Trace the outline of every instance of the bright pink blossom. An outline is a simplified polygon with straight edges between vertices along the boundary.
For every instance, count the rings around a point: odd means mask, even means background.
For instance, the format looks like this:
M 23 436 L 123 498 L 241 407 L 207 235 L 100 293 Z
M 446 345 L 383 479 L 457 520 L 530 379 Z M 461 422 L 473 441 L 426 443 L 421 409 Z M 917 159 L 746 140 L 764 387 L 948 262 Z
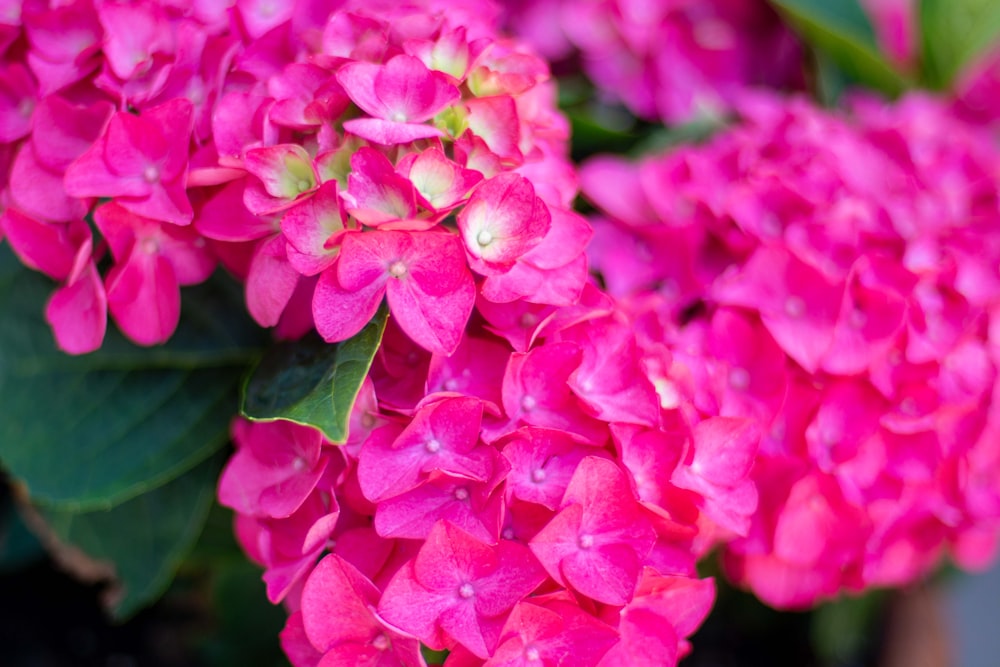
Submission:
M 75 197 L 110 197 L 123 207 L 136 214 L 152 219 L 182 225 L 189 223 L 193 216 L 190 202 L 184 190 L 188 155 L 188 142 L 192 128 L 192 106 L 187 100 L 179 99 L 146 110 L 139 116 L 119 111 L 112 117 L 104 133 L 91 148 L 69 165 L 65 177 L 66 192 Z
M 343 340 L 358 332 L 374 315 L 384 294 L 388 300 L 390 312 L 399 322 L 401 328 L 419 344 L 431 351 L 449 354 L 457 347 L 474 303 L 474 288 L 471 275 L 466 267 L 457 237 L 447 233 L 415 233 L 391 231 L 345 235 L 336 265 L 321 275 L 314 302 L 314 314 L 318 331 L 328 341 Z
M 417 556 L 409 567 L 404 567 L 387 585 L 379 605 L 379 612 L 387 621 L 416 636 L 432 648 L 443 648 L 446 644 L 444 637 L 451 637 L 482 659 L 491 655 L 496 647 L 507 612 L 545 579 L 544 571 L 523 545 L 503 539 L 493 547 L 447 522 L 440 522 L 434 526 Z

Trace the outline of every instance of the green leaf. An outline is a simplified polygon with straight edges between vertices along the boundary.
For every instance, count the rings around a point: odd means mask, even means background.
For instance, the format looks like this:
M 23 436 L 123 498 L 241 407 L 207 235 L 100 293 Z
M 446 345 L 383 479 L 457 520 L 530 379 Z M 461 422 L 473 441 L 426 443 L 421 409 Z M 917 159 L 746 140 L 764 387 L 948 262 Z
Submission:
M 383 304 L 373 319 L 355 337 L 336 344 L 325 343 L 317 334 L 311 334 L 297 342 L 280 344 L 271 349 L 248 379 L 243 392 L 242 414 L 251 420 L 260 421 L 286 420 L 319 428 L 332 443 L 343 443 L 346 439 L 350 413 L 382 338 L 388 311 Z
M 220 277 L 184 292 L 182 321 L 170 343 L 154 348 L 137 348 L 110 326 L 104 347 L 95 353 L 74 357 L 58 351 L 43 315 L 44 304 L 54 285 L 44 277 L 20 266 L 6 247 L 0 247 L 0 397 L 0 462 L 25 484 L 33 501 L 71 512 L 110 508 L 164 484 L 203 461 L 227 442 L 229 423 L 237 408 L 236 392 L 246 367 L 258 356 L 265 337 L 245 313 L 238 287 Z
M 93 561 L 111 563 L 117 583 L 109 603 L 113 615 L 120 620 L 127 617 L 158 597 L 166 589 L 182 559 L 197 539 L 214 498 L 215 482 L 220 469 L 222 457 L 217 456 L 163 486 L 121 504 L 110 510 L 80 513 L 56 510 L 49 507 L 37 507 L 51 534 L 63 545 L 73 545 Z M 57 547 L 53 555 L 59 560 L 60 554 Z
M 878 640 L 878 623 L 884 609 L 886 597 L 883 591 L 876 590 L 859 597 L 844 597 L 817 607 L 812 616 L 810 628 L 811 643 L 825 664 L 859 664 L 863 662 L 864 653 L 872 648 Z
M 210 595 L 214 626 L 201 643 L 199 652 L 204 659 L 204 664 L 220 667 L 243 667 L 247 665 L 288 665 L 278 639 L 289 613 L 283 608 L 269 603 L 266 596 L 260 568 L 250 562 L 240 553 L 238 559 L 210 572 L 211 586 Z M 232 532 L 230 523 L 226 530 Z
M 44 549 L 34 534 L 28 529 L 17 510 L 13 500 L 0 488 L 0 575 L 12 572 L 44 557 Z
M 919 19 L 921 35 L 924 83 L 932 88 L 947 89 L 964 67 L 989 46 L 995 43 L 1000 32 L 1000 3 L 995 0 L 919 0 Z
M 910 86 L 910 82 L 886 61 L 877 46 L 874 30 L 867 16 L 857 0 L 770 0 L 784 14 L 808 43 L 827 56 L 842 70 L 848 79 L 873 87 L 891 96 L 898 95 Z

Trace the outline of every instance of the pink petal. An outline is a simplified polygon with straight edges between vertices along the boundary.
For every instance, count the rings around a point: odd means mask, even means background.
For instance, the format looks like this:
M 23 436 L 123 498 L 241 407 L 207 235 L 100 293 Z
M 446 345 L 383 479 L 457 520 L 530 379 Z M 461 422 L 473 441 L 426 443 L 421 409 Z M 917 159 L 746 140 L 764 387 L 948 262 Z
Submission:
M 58 347 L 69 354 L 83 354 L 99 349 L 105 334 L 107 322 L 107 299 L 102 281 L 93 262 L 89 257 L 90 244 L 86 243 L 86 264 L 75 280 L 55 291 L 47 304 L 45 312 L 46 321 L 51 325 Z
M 165 342 L 176 329 L 180 313 L 180 291 L 173 268 L 169 261 L 160 255 L 147 253 L 142 245 L 136 244 L 124 265 L 116 265 L 107 276 L 108 306 L 119 327 L 130 339 L 141 345 L 153 345 Z
M 258 243 L 254 253 L 246 283 L 246 292 L 247 306 L 250 313 L 261 326 L 269 327 L 277 324 L 294 291 L 299 280 L 299 274 L 289 264 L 285 251 L 285 238 L 279 234 Z
M 389 146 L 409 143 L 421 139 L 427 139 L 446 136 L 443 131 L 431 125 L 426 125 L 419 123 L 398 122 L 374 118 L 359 118 L 345 121 L 343 125 L 346 132 L 380 145 Z

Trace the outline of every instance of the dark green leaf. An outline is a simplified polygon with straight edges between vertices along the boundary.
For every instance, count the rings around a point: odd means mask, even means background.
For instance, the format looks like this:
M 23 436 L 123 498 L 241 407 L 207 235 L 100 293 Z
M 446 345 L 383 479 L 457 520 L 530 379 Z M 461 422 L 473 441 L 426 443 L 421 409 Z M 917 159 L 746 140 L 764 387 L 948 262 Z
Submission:
M 239 558 L 211 572 L 211 596 L 214 625 L 213 631 L 202 643 L 199 651 L 207 664 L 216 667 L 243 667 L 247 665 L 275 666 L 288 664 L 281 650 L 278 638 L 289 613 L 280 606 L 270 605 L 266 596 L 260 568 L 248 562 L 241 553 Z
M 72 545 L 94 561 L 108 563 L 113 568 L 116 582 L 115 593 L 109 602 L 113 615 L 120 619 L 129 616 L 159 596 L 169 583 L 181 560 L 198 537 L 214 497 L 215 483 L 222 457 L 213 457 L 187 473 L 154 490 L 123 503 L 110 510 L 79 513 L 55 510 L 44 506 L 38 508 L 48 530 L 61 544 Z
M 327 343 L 313 333 L 299 341 L 277 345 L 265 356 L 249 378 L 244 388 L 242 413 L 251 420 L 268 421 L 282 419 L 319 428 L 332 443 L 342 443 L 346 440 L 349 415 L 381 340 L 387 317 L 387 311 L 384 304 L 370 323 L 351 339 L 335 344 Z
M 826 664 L 861 664 L 865 652 L 871 649 L 877 640 L 878 623 L 885 605 L 885 594 L 880 591 L 872 591 L 860 597 L 843 597 L 835 601 L 821 605 L 813 612 L 810 628 L 811 641 L 816 651 Z
M 889 95 L 898 95 L 910 85 L 907 79 L 890 65 L 879 51 L 875 38 L 874 29 L 857 0 L 771 0 L 772 4 L 782 11 L 807 42 L 831 59 L 842 70 L 848 79 L 873 87 Z
M 36 537 L 25 525 L 11 498 L 0 490 L 0 538 L 0 573 L 7 573 L 18 569 L 44 557 L 44 549 Z
M 110 327 L 102 350 L 75 358 L 58 351 L 43 316 L 44 303 L 54 286 L 45 278 L 21 267 L 6 248 L 0 248 L 0 397 L 0 462 L 27 486 L 33 501 L 67 511 L 106 509 L 162 485 L 209 457 L 228 440 L 228 425 L 237 408 L 236 392 L 245 369 L 259 353 L 264 336 L 245 314 L 238 287 L 218 277 L 207 285 L 184 291 L 182 321 L 170 343 L 154 348 L 138 348 Z
M 919 19 L 921 34 L 924 83 L 933 88 L 943 89 L 948 88 L 963 67 L 970 63 L 988 47 L 995 43 L 1000 32 L 1000 3 L 995 0 L 919 0 Z

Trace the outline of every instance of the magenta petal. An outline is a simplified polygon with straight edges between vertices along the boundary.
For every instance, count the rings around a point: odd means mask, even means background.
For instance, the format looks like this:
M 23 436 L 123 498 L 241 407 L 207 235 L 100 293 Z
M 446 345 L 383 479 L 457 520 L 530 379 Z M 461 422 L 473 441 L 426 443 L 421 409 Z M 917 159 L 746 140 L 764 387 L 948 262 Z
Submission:
M 135 244 L 126 264 L 114 266 L 107 279 L 107 292 L 109 309 L 119 327 L 130 339 L 141 345 L 153 345 L 165 342 L 176 328 L 180 313 L 180 291 L 173 268 L 169 261 L 160 254 L 148 254 L 140 244 Z
M 39 162 L 51 171 L 64 172 L 71 162 L 88 149 L 100 135 L 113 112 L 114 107 L 111 103 L 103 100 L 86 107 L 82 107 L 71 104 L 61 97 L 52 95 L 42 100 L 36 109 L 33 117 L 34 131 L 31 142 Z
M 59 348 L 70 354 L 83 354 L 100 348 L 106 331 L 107 319 L 107 301 L 104 286 L 93 262 L 90 260 L 76 280 L 54 292 L 46 307 L 45 316 L 47 321 L 51 326 Z
M 70 224 L 44 222 L 25 215 L 13 208 L 7 208 L 0 217 L 0 226 L 12 248 L 22 262 L 26 265 L 40 271 L 57 280 L 65 280 L 70 276 L 78 250 L 74 232 L 89 236 L 85 226 L 81 228 Z
M 67 195 L 63 186 L 63 179 L 61 175 L 42 166 L 36 158 L 31 144 L 25 144 L 16 157 L 10 173 L 9 193 L 14 205 L 29 215 L 48 221 L 59 222 L 83 219 L 87 209 L 82 202 Z
M 247 279 L 246 292 L 247 305 L 250 313 L 261 326 L 271 327 L 277 324 L 299 281 L 299 274 L 290 265 L 286 257 L 284 236 L 279 234 L 259 243 L 254 253 Z
M 494 97 L 474 98 L 467 101 L 469 129 L 486 143 L 490 151 L 505 159 L 520 162 L 522 157 L 519 147 L 521 123 L 515 101 L 511 96 L 503 95 Z
M 346 215 L 342 208 L 337 182 L 332 180 L 324 183 L 313 196 L 287 210 L 281 220 L 281 228 L 289 245 L 289 260 L 297 270 L 306 275 L 315 275 L 331 265 L 340 250 L 335 240 L 345 229 Z
M 352 565 L 339 556 L 331 554 L 319 562 L 306 582 L 302 596 L 302 604 L 305 631 L 311 642 L 323 652 L 341 642 L 366 640 L 381 627 L 369 607 L 378 602 L 379 592 L 373 584 Z
M 417 123 L 397 122 L 375 118 L 356 118 L 344 122 L 344 130 L 354 135 L 380 145 L 389 146 L 408 143 L 421 139 L 426 139 L 446 136 L 443 131 L 433 126 Z
M 244 162 L 248 172 L 259 179 L 262 190 L 252 187 L 256 182 L 250 182 L 244 195 L 244 202 L 249 210 L 258 215 L 267 214 L 288 206 L 299 196 L 313 191 L 318 187 L 319 179 L 311 158 L 304 148 L 296 144 L 281 144 L 273 146 L 249 149 L 246 153 Z
M 336 342 L 348 339 L 360 331 L 374 316 L 385 293 L 385 279 L 376 279 L 356 289 L 346 289 L 339 283 L 336 265 L 329 268 L 320 275 L 313 298 L 313 314 L 317 331 L 327 342 Z M 343 255 L 337 260 L 343 261 Z
M 211 239 L 234 242 L 256 240 L 272 234 L 278 229 L 274 217 L 254 215 L 243 205 L 243 194 L 246 187 L 246 178 L 229 182 L 199 207 L 194 224 L 199 233 Z
M 337 79 L 354 102 L 373 117 L 400 122 L 420 122 L 430 119 L 443 108 L 458 100 L 460 96 L 458 89 L 450 83 L 447 76 L 430 70 L 417 58 L 406 55 L 396 55 L 384 65 L 375 65 L 358 61 L 342 66 L 337 74 Z
M 373 226 L 389 221 L 410 219 L 416 215 L 416 192 L 412 183 L 404 177 L 397 174 L 391 162 L 381 153 L 369 147 L 362 147 L 351 158 L 351 172 L 348 178 L 348 186 L 347 195 L 353 200 L 353 204 L 347 206 L 347 210 L 362 223 Z

